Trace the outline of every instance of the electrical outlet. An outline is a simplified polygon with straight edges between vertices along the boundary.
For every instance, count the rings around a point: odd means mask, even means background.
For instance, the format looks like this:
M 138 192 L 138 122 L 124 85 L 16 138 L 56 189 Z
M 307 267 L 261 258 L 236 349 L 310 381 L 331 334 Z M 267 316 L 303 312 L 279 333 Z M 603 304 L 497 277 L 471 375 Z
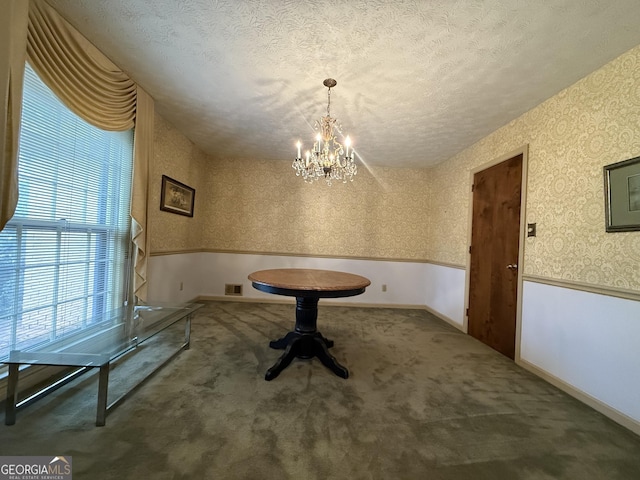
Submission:
M 387 290 L 387 286 L 388 285 L 384 284 L 382 286 L 382 292 L 386 292 Z

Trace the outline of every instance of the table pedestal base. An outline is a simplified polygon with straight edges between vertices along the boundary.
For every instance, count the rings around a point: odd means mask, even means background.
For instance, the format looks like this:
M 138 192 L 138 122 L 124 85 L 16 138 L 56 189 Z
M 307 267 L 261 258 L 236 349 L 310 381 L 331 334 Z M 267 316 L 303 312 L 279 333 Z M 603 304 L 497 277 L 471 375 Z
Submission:
M 295 330 L 288 333 L 284 337 L 270 342 L 270 347 L 276 349 L 285 349 L 284 353 L 272 367 L 268 369 L 265 375 L 265 380 L 269 381 L 277 377 L 283 369 L 287 367 L 295 357 L 306 359 L 317 357 L 323 364 L 337 375 L 346 379 L 349 374 L 347 369 L 338 363 L 336 359 L 329 353 L 328 349 L 334 346 L 334 342 L 326 338 L 316 329 L 317 319 L 317 310 L 318 298 L 297 297 L 296 308 L 296 323 Z

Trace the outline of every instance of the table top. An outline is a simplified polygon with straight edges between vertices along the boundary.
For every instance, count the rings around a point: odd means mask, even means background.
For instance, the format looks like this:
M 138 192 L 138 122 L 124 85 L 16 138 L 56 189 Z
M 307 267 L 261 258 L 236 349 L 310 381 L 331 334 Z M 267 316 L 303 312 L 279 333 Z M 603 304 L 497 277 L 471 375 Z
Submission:
M 325 270 L 288 268 L 290 269 L 275 269 L 263 270 L 251 273 L 247 278 L 252 281 L 255 288 L 266 291 L 261 286 L 296 292 L 312 292 L 325 294 L 320 296 L 330 296 L 334 293 L 356 291 L 362 293 L 366 287 L 371 284 L 370 280 L 362 276 L 344 272 Z M 271 293 L 281 293 L 272 290 Z
M 193 303 L 165 304 L 123 307 L 108 313 L 100 321 L 79 333 L 53 342 L 23 350 L 11 350 L 8 360 L 2 362 L 8 364 L 33 364 L 71 366 L 99 366 L 107 363 L 112 359 L 150 338 L 174 323 L 185 318 L 199 309 L 204 305 Z

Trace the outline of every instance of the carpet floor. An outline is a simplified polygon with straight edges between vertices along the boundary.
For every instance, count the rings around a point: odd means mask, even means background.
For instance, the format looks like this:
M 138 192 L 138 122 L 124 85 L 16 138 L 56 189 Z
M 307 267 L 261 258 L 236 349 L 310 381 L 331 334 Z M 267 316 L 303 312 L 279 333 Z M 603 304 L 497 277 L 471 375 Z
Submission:
M 71 455 L 74 479 L 295 479 L 306 480 L 345 479 L 513 480 L 524 479 L 640 479 L 640 437 L 523 369 L 505 357 L 423 310 L 324 306 L 320 301 L 318 329 L 336 343 L 331 352 L 351 373 L 347 380 L 337 377 L 316 359 L 297 359 L 273 381 L 264 381 L 264 374 L 283 352 L 269 348 L 268 341 L 281 337 L 294 325 L 295 305 L 208 301 L 193 320 L 191 349 L 181 353 L 108 416 L 106 427 L 94 427 L 98 375 L 88 374 L 19 412 L 15 426 L 0 425 L 0 455 Z M 162 338 L 149 347 L 113 367 L 110 393 L 117 394 L 163 355 Z

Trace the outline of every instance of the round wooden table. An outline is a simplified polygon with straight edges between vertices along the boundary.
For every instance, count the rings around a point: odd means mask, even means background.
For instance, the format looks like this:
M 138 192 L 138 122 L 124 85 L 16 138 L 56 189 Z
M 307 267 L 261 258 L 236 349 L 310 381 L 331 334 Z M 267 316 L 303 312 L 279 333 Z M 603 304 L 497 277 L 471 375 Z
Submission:
M 296 297 L 296 320 L 294 329 L 281 338 L 270 342 L 270 348 L 286 350 L 276 363 L 266 372 L 265 380 L 272 380 L 297 357 L 306 359 L 316 357 L 327 367 L 342 378 L 348 378 L 348 370 L 340 364 L 328 351 L 335 343 L 324 337 L 317 329 L 317 306 L 320 298 L 336 298 L 353 296 L 362 294 L 371 283 L 367 278 L 354 274 L 336 271 L 309 269 L 270 269 L 251 273 L 248 277 L 255 289 L 268 293 Z

